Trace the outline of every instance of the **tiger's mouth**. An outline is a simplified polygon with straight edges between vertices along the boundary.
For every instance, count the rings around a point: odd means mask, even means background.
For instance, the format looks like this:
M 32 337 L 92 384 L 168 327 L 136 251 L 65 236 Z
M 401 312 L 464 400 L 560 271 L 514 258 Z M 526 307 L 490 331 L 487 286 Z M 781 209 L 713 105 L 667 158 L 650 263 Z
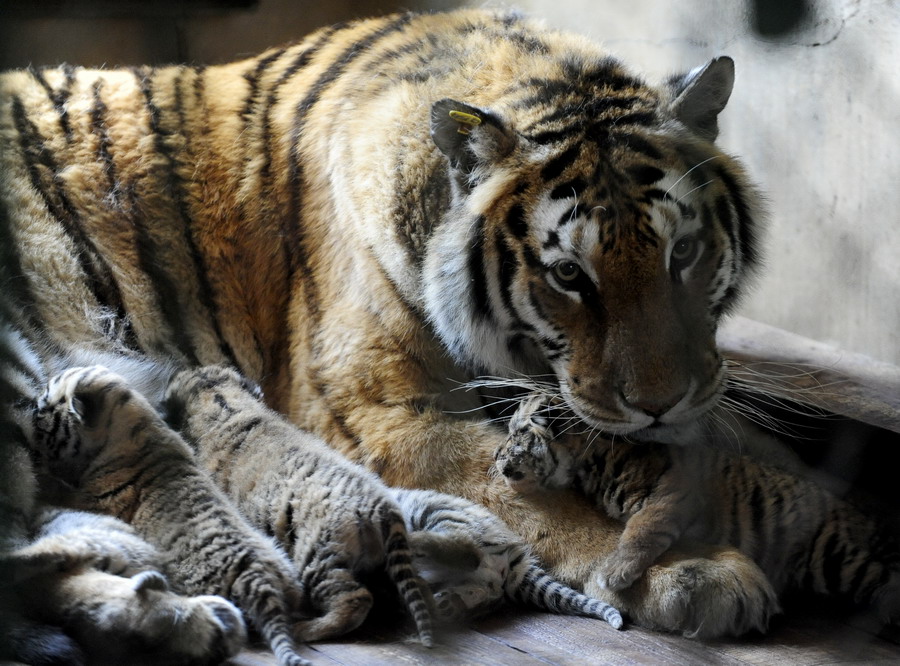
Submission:
M 571 388 L 568 382 L 564 378 L 560 378 L 560 395 L 563 401 L 569 409 L 595 432 L 603 436 L 627 436 L 633 433 L 649 427 L 653 424 L 654 418 L 645 415 L 638 419 L 626 417 L 624 412 L 620 410 L 616 413 L 602 406 L 578 396 Z
M 686 400 L 683 408 L 665 413 L 658 416 L 636 413 L 621 406 L 617 413 L 578 396 L 564 379 L 560 379 L 560 396 L 567 407 L 596 433 L 601 436 L 625 438 L 630 441 L 691 445 L 701 437 L 704 417 L 717 404 L 722 388 L 710 391 L 699 401 Z

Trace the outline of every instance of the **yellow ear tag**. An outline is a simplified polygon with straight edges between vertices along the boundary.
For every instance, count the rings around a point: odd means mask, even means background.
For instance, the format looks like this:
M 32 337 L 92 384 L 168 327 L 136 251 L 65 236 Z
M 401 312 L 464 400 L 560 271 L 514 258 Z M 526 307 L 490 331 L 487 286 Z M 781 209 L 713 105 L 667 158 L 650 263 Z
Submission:
M 458 133 L 468 135 L 473 127 L 476 127 L 482 123 L 481 118 L 472 114 L 455 110 L 451 110 L 449 113 L 450 118 L 459 123 Z

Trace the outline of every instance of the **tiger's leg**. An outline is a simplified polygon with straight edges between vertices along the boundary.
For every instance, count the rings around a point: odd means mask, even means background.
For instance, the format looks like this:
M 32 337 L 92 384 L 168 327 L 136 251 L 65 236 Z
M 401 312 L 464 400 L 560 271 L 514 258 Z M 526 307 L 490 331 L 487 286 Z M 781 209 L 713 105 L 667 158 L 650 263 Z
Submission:
M 336 637 L 358 628 L 366 618 L 373 604 L 374 599 L 371 592 L 357 580 L 352 571 L 343 563 L 337 562 L 332 566 L 320 566 L 300 573 L 305 587 L 310 593 L 310 601 L 321 615 L 297 622 L 293 626 L 293 631 L 298 638 L 306 642 Z M 332 554 L 336 557 L 323 557 L 322 561 L 327 562 L 331 559 L 340 559 L 339 554 Z
M 235 654 L 245 641 L 246 633 L 240 611 L 223 598 L 211 596 L 185 597 L 169 592 L 165 577 L 150 568 L 158 566 L 159 555 L 154 548 L 139 538 L 129 526 L 114 518 L 76 511 L 52 509 L 42 512 L 34 543 L 4 555 L 4 566 L 13 575 L 5 581 L 4 593 L 15 597 L 17 606 L 31 619 L 60 627 L 75 639 L 93 660 L 121 661 L 125 652 L 137 649 L 162 661 L 171 662 L 216 659 Z

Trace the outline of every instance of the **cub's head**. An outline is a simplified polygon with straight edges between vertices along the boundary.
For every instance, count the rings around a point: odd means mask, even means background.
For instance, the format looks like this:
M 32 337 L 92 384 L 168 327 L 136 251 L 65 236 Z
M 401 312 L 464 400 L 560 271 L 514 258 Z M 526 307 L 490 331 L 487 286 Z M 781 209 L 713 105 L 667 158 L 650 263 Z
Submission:
M 717 116 L 728 100 L 734 79 L 733 61 L 721 57 L 685 75 L 671 78 L 661 89 L 649 88 L 608 59 L 591 62 L 572 58 L 548 67 L 546 77 L 527 78 L 491 105 L 443 99 L 431 107 L 431 131 L 434 142 L 446 158 L 453 191 L 449 213 L 431 238 L 425 263 L 427 308 L 439 335 L 456 359 L 472 368 L 504 376 L 552 371 L 570 408 L 605 433 L 665 438 L 712 407 L 723 389 L 723 366 L 715 345 L 716 323 L 734 302 L 757 259 L 757 197 L 739 165 L 715 146 Z

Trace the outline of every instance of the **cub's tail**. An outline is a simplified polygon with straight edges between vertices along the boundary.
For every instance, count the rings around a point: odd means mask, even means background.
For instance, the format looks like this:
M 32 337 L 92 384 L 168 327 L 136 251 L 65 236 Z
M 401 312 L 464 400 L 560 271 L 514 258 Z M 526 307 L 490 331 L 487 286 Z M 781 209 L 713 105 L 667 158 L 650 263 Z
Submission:
M 275 656 L 279 666 L 313 666 L 310 662 L 296 653 L 296 646 L 292 636 L 292 631 L 287 619 L 287 614 L 283 603 L 270 604 L 269 612 L 261 612 L 255 621 L 263 637 Z
M 400 596 L 414 621 L 422 644 L 428 647 L 433 647 L 433 628 L 431 612 L 433 601 L 431 590 L 414 567 L 404 519 L 399 509 L 395 507 L 388 510 L 384 524 L 386 533 L 385 540 L 386 570 L 389 576 L 396 586 Z
M 581 593 L 555 579 L 537 564 L 533 563 L 524 570 L 521 581 L 508 580 L 507 586 L 514 600 L 534 606 L 540 609 L 568 615 L 582 615 L 603 620 L 616 629 L 622 629 L 623 619 L 619 611 L 609 604 Z

